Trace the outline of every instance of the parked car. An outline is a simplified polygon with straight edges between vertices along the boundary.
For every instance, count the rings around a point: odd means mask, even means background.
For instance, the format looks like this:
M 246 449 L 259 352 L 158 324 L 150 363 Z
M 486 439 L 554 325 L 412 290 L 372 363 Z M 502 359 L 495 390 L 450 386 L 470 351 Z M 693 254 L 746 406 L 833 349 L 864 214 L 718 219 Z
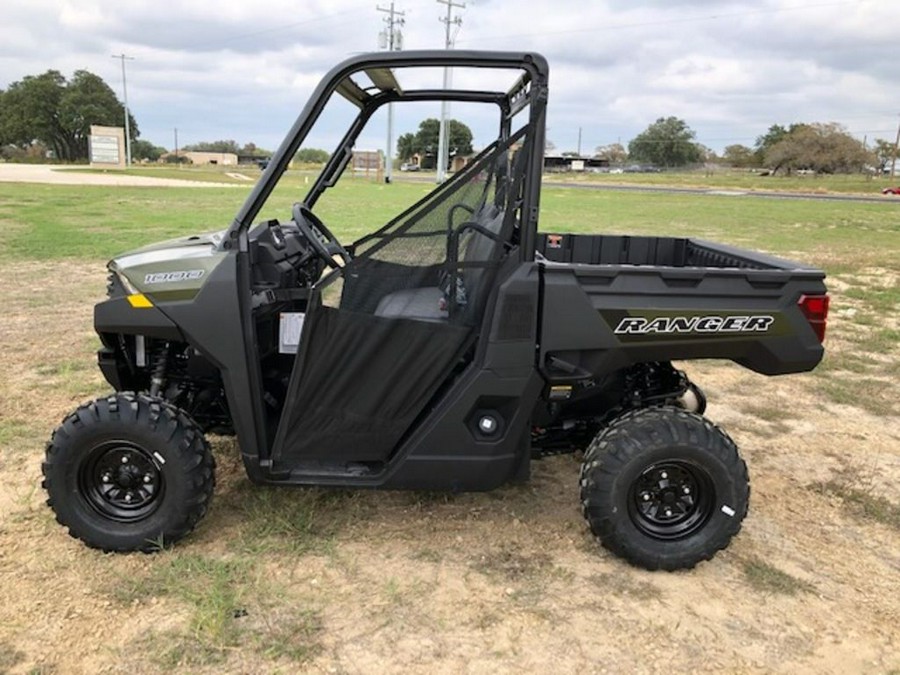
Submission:
M 887 187 L 882 190 L 882 194 L 889 195 L 900 195 L 900 186 L 895 187 Z
M 400 167 L 400 171 L 410 172 L 419 171 L 421 167 L 417 164 L 411 163 L 403 163 Z

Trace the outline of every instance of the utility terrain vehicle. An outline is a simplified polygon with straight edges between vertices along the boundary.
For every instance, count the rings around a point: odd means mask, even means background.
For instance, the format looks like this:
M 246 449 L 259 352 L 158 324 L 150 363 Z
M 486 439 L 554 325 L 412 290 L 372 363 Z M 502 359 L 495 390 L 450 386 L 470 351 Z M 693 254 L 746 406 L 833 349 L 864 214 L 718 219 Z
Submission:
M 462 51 L 412 51 L 354 56 L 327 73 L 228 229 L 149 246 L 110 261 L 109 298 L 95 307 L 95 327 L 102 341 L 98 365 L 116 392 L 80 407 L 64 420 L 48 444 L 43 471 L 50 505 L 71 534 L 93 547 L 109 551 L 154 550 L 191 532 L 208 508 L 214 487 L 214 461 L 203 433 L 235 433 L 248 475 L 256 484 L 477 491 L 528 478 L 532 460 L 548 454 L 584 451 L 579 497 L 584 515 L 603 545 L 634 564 L 653 569 L 689 568 L 727 545 L 747 512 L 749 492 L 747 469 L 730 437 L 703 417 L 705 396 L 671 360 L 720 358 L 768 375 L 811 370 L 821 359 L 828 302 L 823 272 L 792 262 L 689 238 L 537 233 L 548 85 L 548 64 L 539 54 Z M 323 220 L 316 202 L 340 177 L 367 122 L 381 105 L 424 101 L 482 103 L 496 114 L 497 138 L 451 178 L 385 224 L 371 222 L 370 233 L 344 246 Z M 306 195 L 283 219 L 255 222 L 292 158 L 332 97 L 346 97 L 359 111 Z M 415 86 L 424 71 L 440 73 L 443 66 L 477 75 L 455 90 Z M 481 84 L 500 72 L 509 79 L 498 91 Z

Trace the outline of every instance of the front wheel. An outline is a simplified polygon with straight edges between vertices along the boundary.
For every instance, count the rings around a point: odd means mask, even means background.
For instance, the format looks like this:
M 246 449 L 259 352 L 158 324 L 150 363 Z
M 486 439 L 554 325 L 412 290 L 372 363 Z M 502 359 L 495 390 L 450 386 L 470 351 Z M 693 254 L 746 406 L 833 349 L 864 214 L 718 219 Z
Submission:
M 729 436 L 702 416 L 676 408 L 652 408 L 625 414 L 598 434 L 585 453 L 581 474 L 581 497 L 584 516 L 603 546 L 637 566 L 653 570 L 690 568 L 726 547 L 740 528 L 749 504 L 749 482 L 746 466 Z
M 196 423 L 183 412 L 161 399 L 140 394 L 119 393 L 81 406 L 66 418 L 56 430 L 47 446 L 43 470 L 43 486 L 48 492 L 48 505 L 55 511 L 58 522 L 68 528 L 70 534 L 92 547 L 107 551 L 154 551 L 183 537 L 191 531 L 207 511 L 215 484 L 214 461 L 208 445 Z

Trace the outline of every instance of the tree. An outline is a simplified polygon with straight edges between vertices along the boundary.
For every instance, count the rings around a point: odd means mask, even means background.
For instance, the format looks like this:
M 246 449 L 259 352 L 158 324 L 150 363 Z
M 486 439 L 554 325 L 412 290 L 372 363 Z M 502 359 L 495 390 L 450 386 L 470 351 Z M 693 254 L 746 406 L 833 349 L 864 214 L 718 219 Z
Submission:
M 722 158 L 726 164 L 736 168 L 745 168 L 758 165 L 755 153 L 751 148 L 740 144 L 735 144 L 724 147 Z
M 261 158 L 270 157 L 273 153 L 270 151 L 256 146 L 255 143 L 248 142 L 241 148 L 237 154 Z
M 120 126 L 125 111 L 111 88 L 99 77 L 85 70 L 76 71 L 69 82 L 59 71 L 49 70 L 42 75 L 25 77 L 20 81 L 12 83 L 2 97 L 3 114 L 0 118 L 0 139 L 24 148 L 36 141 L 46 144 L 59 159 L 70 161 L 87 159 L 90 125 Z M 133 139 L 139 135 L 137 123 L 131 116 L 129 120 Z
M 66 79 L 57 71 L 49 70 L 40 76 L 27 76 L 20 81 L 12 83 L 4 94 L 3 99 L 4 114 L 0 120 L 0 135 L 9 143 L 25 148 L 37 139 L 48 143 L 62 132 L 57 119 L 57 110 Z
M 894 157 L 895 147 L 894 143 L 883 139 L 876 139 L 873 151 L 877 161 L 877 165 L 879 172 L 884 172 L 887 167 L 892 163 Z
M 219 140 L 211 142 L 200 142 L 184 146 L 182 150 L 189 152 L 204 152 L 240 154 L 241 150 L 236 141 L 232 140 Z
M 415 142 L 415 134 L 411 133 L 405 133 L 398 137 L 397 144 L 397 155 L 400 160 L 409 160 L 415 152 L 414 148 Z
M 4 102 L 5 101 L 4 94 L 4 90 L 0 89 L 0 148 L 11 144 L 11 143 L 7 134 L 5 121 L 6 117 Z
M 635 161 L 646 162 L 665 167 L 679 167 L 701 160 L 701 152 L 699 146 L 694 142 L 695 134 L 683 120 L 671 116 L 667 118 L 659 118 L 644 131 L 633 139 L 628 146 L 629 157 Z
M 845 173 L 858 172 L 875 161 L 873 154 L 867 151 L 861 142 L 849 135 L 844 127 L 835 123 L 813 123 L 809 124 L 792 124 L 787 133 L 767 150 L 764 157 L 767 166 L 771 166 L 773 174 L 783 168 L 788 173 L 796 169 L 810 170 L 819 173 Z
M 314 148 L 301 148 L 295 155 L 295 161 L 303 163 L 323 164 L 329 160 L 330 154 L 325 150 Z
M 755 145 L 755 151 L 756 161 L 758 166 L 763 166 L 765 162 L 765 155 L 772 147 L 788 135 L 789 130 L 783 126 L 778 124 L 769 126 L 767 133 L 756 138 Z
M 400 136 L 397 143 L 397 154 L 400 159 L 407 160 L 415 154 L 422 155 L 422 168 L 433 168 L 437 165 L 436 158 L 438 150 L 440 121 L 434 118 L 430 118 L 422 121 L 416 134 L 407 133 Z M 473 152 L 472 143 L 472 133 L 468 126 L 452 118 L 448 123 L 448 157 L 469 155 Z
M 716 164 L 720 159 L 716 152 L 712 149 L 702 144 L 697 143 L 697 147 L 700 161 L 706 164 Z
M 614 143 L 596 147 L 594 156 L 600 158 L 608 160 L 610 164 L 615 165 L 625 164 L 628 158 L 628 154 L 624 146 L 620 143 Z
M 84 70 L 75 71 L 72 79 L 65 88 L 60 100 L 58 113 L 61 124 L 67 130 L 74 153 L 65 159 L 76 159 L 87 158 L 91 125 L 118 126 L 122 124 L 125 109 L 119 102 L 113 90 L 98 76 Z M 132 141 L 139 136 L 137 124 L 129 114 L 129 128 Z
M 150 142 L 145 140 L 135 140 L 132 144 L 131 148 L 133 160 L 137 161 L 146 160 L 154 162 L 158 161 L 162 155 L 168 151 L 163 147 L 157 146 Z

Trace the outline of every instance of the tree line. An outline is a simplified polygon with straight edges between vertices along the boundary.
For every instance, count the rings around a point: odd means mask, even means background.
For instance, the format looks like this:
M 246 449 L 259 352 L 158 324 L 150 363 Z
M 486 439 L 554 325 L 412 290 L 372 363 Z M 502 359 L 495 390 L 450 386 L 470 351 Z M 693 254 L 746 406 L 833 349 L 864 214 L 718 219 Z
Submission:
M 881 171 L 891 162 L 895 149 L 894 144 L 884 139 L 876 139 L 872 149 L 851 136 L 845 127 L 836 123 L 796 123 L 789 126 L 774 125 L 757 138 L 753 147 L 737 144 L 726 146 L 721 157 L 695 140 L 697 136 L 684 120 L 674 117 L 658 119 L 629 142 L 627 149 L 619 143 L 596 147 L 596 156 L 609 160 L 612 165 L 621 165 L 627 162 L 646 163 L 662 168 L 676 168 L 704 162 L 716 162 L 740 168 L 766 168 L 773 174 L 797 171 L 813 171 L 817 173 L 854 173 L 873 169 Z
M 873 169 L 881 171 L 892 161 L 896 148 L 890 141 L 877 138 L 870 149 L 849 134 L 846 128 L 836 123 L 795 123 L 788 126 L 774 125 L 757 138 L 753 147 L 737 144 L 728 145 L 720 157 L 696 140 L 696 133 L 680 117 L 660 117 L 629 142 L 627 148 L 620 143 L 596 147 L 595 156 L 606 159 L 613 165 L 644 163 L 663 168 L 678 168 L 700 163 L 717 162 L 741 168 L 768 168 L 773 174 L 804 170 L 820 173 L 850 173 Z M 49 70 L 40 75 L 27 76 L 0 91 L 0 154 L 5 157 L 22 157 L 40 147 L 48 148 L 60 161 L 87 161 L 90 125 L 122 126 L 125 110 L 111 87 L 98 76 L 86 70 L 77 70 L 69 80 L 56 70 Z M 420 123 L 417 131 L 400 135 L 397 141 L 397 156 L 402 162 L 418 157 L 423 168 L 435 168 L 440 121 L 430 117 Z M 183 151 L 225 152 L 263 158 L 272 154 L 250 142 L 241 146 L 233 139 L 184 145 Z M 470 127 L 452 118 L 448 123 L 449 157 L 471 155 L 473 136 Z M 133 159 L 155 161 L 167 153 L 165 148 L 141 139 L 137 121 L 129 114 Z M 307 163 L 324 163 L 330 154 L 316 148 L 304 148 L 297 152 L 296 160 Z

